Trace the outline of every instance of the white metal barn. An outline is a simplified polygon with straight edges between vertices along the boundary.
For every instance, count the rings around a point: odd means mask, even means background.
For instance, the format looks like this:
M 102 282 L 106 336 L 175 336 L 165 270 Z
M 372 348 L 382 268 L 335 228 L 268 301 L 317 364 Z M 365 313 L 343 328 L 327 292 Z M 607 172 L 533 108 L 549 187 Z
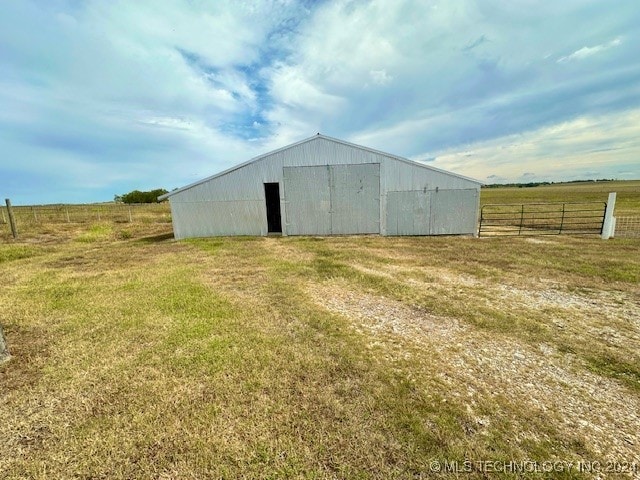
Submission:
M 170 199 L 175 238 L 239 235 L 265 235 L 272 233 L 287 235 L 373 234 L 400 235 L 476 234 L 481 182 L 403 158 L 318 134 L 310 138 L 263 155 L 225 171 L 164 195 L 158 200 Z

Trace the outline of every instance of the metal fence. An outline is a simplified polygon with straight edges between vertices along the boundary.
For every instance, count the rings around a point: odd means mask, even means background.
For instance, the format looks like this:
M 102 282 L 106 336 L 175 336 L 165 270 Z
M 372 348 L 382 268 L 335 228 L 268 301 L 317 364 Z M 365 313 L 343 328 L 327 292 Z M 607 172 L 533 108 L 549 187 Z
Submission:
M 170 206 L 166 202 L 155 204 L 92 204 L 17 206 L 12 207 L 13 214 L 18 228 L 22 225 L 58 224 L 67 223 L 84 223 L 101 222 L 130 223 L 134 222 L 145 223 L 167 223 L 171 222 Z M 9 220 L 6 206 L 1 206 L 0 211 L 0 223 L 7 229 Z
M 606 210 L 606 202 L 585 202 L 581 203 L 542 203 L 520 204 L 486 204 L 481 209 L 479 232 L 479 236 L 528 235 L 577 234 L 601 234 Z
M 640 216 L 621 216 L 616 218 L 615 233 L 614 237 L 625 238 L 640 238 Z

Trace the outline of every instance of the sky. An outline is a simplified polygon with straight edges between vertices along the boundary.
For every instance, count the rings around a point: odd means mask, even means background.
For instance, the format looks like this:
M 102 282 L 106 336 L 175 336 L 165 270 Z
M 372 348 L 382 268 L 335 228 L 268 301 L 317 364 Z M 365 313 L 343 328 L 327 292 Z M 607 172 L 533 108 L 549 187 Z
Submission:
M 640 5 L 637 0 L 596 1 L 584 0 L 379 0 L 299 1 L 181 0 L 5 0 L 0 2 L 0 196 L 21 204 L 101 202 L 130 191 L 180 187 L 267 152 L 320 133 L 402 156 L 490 183 L 550 181 L 605 178 L 640 179 Z

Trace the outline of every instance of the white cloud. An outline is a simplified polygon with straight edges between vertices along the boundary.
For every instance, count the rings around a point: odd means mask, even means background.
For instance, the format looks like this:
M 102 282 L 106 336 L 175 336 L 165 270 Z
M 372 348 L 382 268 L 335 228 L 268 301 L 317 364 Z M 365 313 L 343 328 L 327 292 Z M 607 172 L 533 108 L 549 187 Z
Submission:
M 341 97 L 323 91 L 317 83 L 310 81 L 301 73 L 299 67 L 283 66 L 276 68 L 271 78 L 271 94 L 278 99 L 278 102 L 288 107 L 293 107 L 299 111 L 305 111 L 312 110 L 318 113 L 325 113 L 332 116 L 340 107 L 344 101 Z
M 421 1 L 374 0 L 366 2 L 330 2 L 319 8 L 302 29 L 296 50 L 281 68 L 269 72 L 274 103 L 269 115 L 279 136 L 285 129 L 296 138 L 302 138 L 317 130 L 408 155 L 422 149 L 478 140 L 493 135 L 502 135 L 527 123 L 526 116 L 537 124 L 558 121 L 558 109 L 565 103 L 564 119 L 573 117 L 584 108 L 579 102 L 594 89 L 586 83 L 596 81 L 601 72 L 583 72 L 580 77 L 549 61 L 549 52 L 578 38 L 601 38 L 613 31 L 624 31 L 621 27 L 601 25 L 596 34 L 578 34 L 557 26 L 575 21 L 575 17 L 593 15 L 593 11 L 580 2 L 567 1 L 537 9 L 490 1 L 479 3 L 434 1 L 428 5 Z M 506 114 L 496 115 L 495 108 L 508 109 L 509 102 L 515 102 L 522 113 L 517 123 L 508 120 Z M 597 43 L 615 47 L 619 40 Z M 327 99 L 320 108 L 316 108 L 319 99 Z M 365 86 L 385 86 L 381 90 Z M 584 85 L 571 88 L 576 81 Z
M 393 77 L 387 73 L 388 72 L 384 69 L 380 70 L 372 70 L 369 72 L 372 82 L 376 85 L 385 86 L 389 84 L 393 79 Z
M 619 37 L 609 42 L 591 47 L 583 47 L 575 51 L 571 54 L 567 56 L 562 57 L 556 62 L 561 63 L 574 60 L 581 60 L 594 55 L 605 51 L 617 46 L 621 45 L 621 38 Z
M 514 182 L 533 176 L 545 180 L 556 180 L 592 177 L 640 178 L 640 108 L 618 114 L 580 117 L 570 121 L 517 134 L 468 145 L 463 152 L 456 148 L 428 154 L 437 158 L 428 164 L 455 171 L 492 184 L 498 178 L 503 182 Z
M 180 118 L 168 117 L 151 117 L 151 118 L 139 120 L 141 124 L 181 130 L 193 130 L 194 126 L 191 122 Z

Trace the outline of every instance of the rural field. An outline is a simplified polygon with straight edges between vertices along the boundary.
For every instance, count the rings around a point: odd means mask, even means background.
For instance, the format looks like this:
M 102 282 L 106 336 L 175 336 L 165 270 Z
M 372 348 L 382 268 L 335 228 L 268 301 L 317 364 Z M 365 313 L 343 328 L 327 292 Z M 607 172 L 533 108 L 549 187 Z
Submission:
M 612 192 L 618 192 L 615 211 L 617 216 L 640 215 L 640 180 L 627 181 L 584 182 L 576 183 L 555 184 L 529 188 L 510 187 L 506 188 L 490 188 L 482 190 L 481 200 L 482 204 L 497 203 L 522 203 L 545 202 L 574 202 L 607 201 L 607 193 Z
M 0 479 L 119 478 L 518 478 L 518 462 L 537 462 L 541 470 L 553 464 L 555 470 L 526 475 L 536 478 L 640 478 L 640 238 L 601 240 L 596 236 L 496 237 L 311 237 L 219 238 L 174 242 L 169 222 L 98 222 L 31 225 L 15 242 L 4 229 L 0 243 L 0 318 L 12 358 L 0 365 Z M 640 215 L 640 181 L 483 191 L 482 203 L 606 199 L 607 191 L 618 191 L 618 204 L 625 215 Z M 461 473 L 447 472 L 456 461 Z

